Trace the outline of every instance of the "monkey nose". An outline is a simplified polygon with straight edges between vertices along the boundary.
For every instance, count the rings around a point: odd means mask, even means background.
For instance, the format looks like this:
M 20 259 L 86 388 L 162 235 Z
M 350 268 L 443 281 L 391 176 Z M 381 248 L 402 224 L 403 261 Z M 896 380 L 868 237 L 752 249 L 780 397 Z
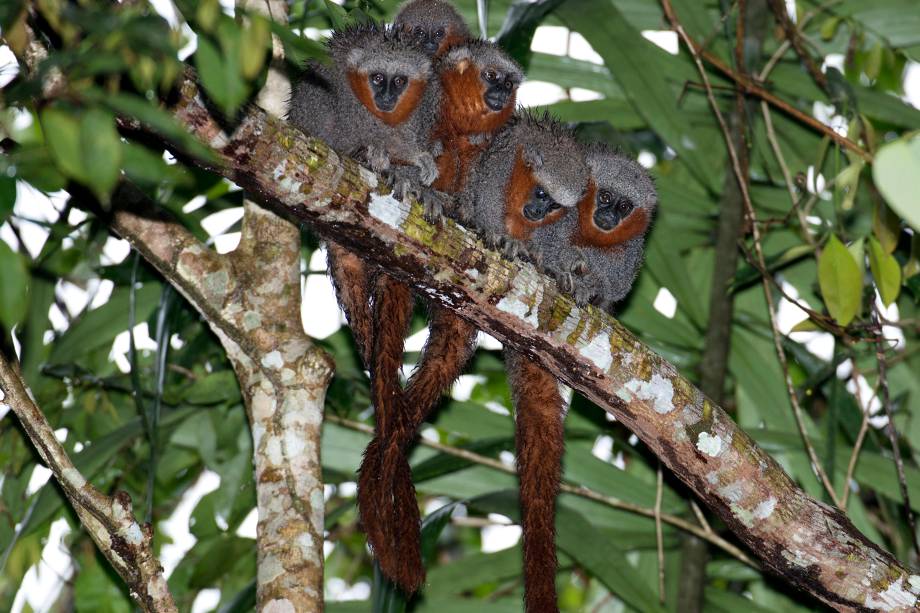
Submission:
M 487 106 L 493 111 L 499 111 L 503 109 L 508 99 L 508 92 L 501 89 L 492 89 L 487 92 L 484 98 Z
M 435 41 L 430 40 L 423 43 L 423 50 L 426 54 L 431 55 L 435 55 L 439 48 L 439 44 Z

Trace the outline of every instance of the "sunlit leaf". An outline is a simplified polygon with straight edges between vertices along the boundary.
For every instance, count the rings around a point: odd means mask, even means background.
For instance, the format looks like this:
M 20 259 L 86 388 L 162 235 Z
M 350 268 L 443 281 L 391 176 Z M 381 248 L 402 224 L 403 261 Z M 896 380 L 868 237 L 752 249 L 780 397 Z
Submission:
M 828 311 L 842 326 L 850 323 L 860 310 L 862 294 L 862 276 L 860 272 L 860 268 L 851 254 L 835 235 L 831 235 L 818 261 L 818 275 L 819 283 Z
M 888 144 L 879 149 L 873 165 L 873 173 L 876 184 L 891 208 L 899 215 L 916 231 L 920 231 L 920 193 L 915 187 L 915 178 L 920 177 L 920 136 L 916 136 L 908 140 L 901 139 Z
M 883 303 L 887 306 L 896 300 L 900 291 L 901 281 L 901 268 L 893 255 L 886 253 L 879 242 L 873 237 L 869 237 L 869 258 L 871 271 Z
M 24 258 L 19 254 L 13 251 L 8 244 L 0 239 L 0 322 L 8 331 L 22 320 L 26 313 L 29 301 L 28 289 L 30 276 Z

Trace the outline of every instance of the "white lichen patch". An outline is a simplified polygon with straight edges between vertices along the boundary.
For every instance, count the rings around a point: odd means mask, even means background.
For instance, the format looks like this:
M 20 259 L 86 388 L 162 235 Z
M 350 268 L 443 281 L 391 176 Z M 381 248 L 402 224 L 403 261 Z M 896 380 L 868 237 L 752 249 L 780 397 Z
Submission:
M 363 167 L 359 167 L 359 174 L 362 180 L 372 189 L 378 187 L 378 182 L 376 174 L 369 170 Z
M 390 195 L 381 195 L 376 193 L 372 193 L 368 205 L 368 209 L 371 216 L 391 227 L 397 229 L 401 227 L 408 217 L 408 211 L 399 205 L 401 203 Z
M 705 477 L 708 483 L 712 485 L 718 484 L 719 480 L 718 474 L 714 471 L 710 471 L 712 472 L 707 473 Z
M 633 379 L 628 382 L 625 387 L 639 399 L 651 401 L 653 409 L 660 414 L 666 414 L 674 410 L 673 395 L 674 394 L 673 385 L 670 380 L 656 373 L 652 377 L 648 382 L 637 379 Z
M 86 480 L 80 472 L 75 468 L 67 468 L 62 471 L 63 479 L 74 488 L 78 490 L 84 487 L 86 483 Z
M 165 580 L 162 577 L 162 575 L 157 575 L 148 580 L 147 585 L 147 594 L 156 601 L 165 598 L 169 595 L 168 591 L 168 587 Z
M 910 575 L 908 579 L 909 587 L 910 591 L 916 594 L 920 594 L 920 576 L 916 575 Z
M 207 293 L 213 297 L 219 299 L 226 295 L 229 285 L 229 273 L 225 270 L 220 270 L 207 274 L 204 278 L 204 288 Z
M 776 507 L 777 499 L 771 496 L 757 505 L 753 512 L 754 519 L 764 520 L 771 516 Z
M 719 495 L 726 499 L 731 503 L 737 503 L 741 501 L 745 493 L 744 483 L 740 481 L 736 481 L 723 486 L 718 491 Z
M 875 595 L 871 593 L 867 594 L 865 604 L 867 608 L 885 611 L 891 611 L 913 609 L 917 603 L 917 597 L 905 588 L 903 577 L 901 577 L 889 585 L 885 590 Z
M 531 327 L 536 328 L 538 324 L 536 309 L 533 309 L 531 305 L 525 302 L 515 293 L 511 293 L 502 298 L 496 306 L 499 310 L 517 317 L 528 323 Z
M 470 279 L 474 280 L 478 280 L 480 276 L 480 272 L 475 269 L 472 268 L 464 270 L 464 274 L 466 274 Z
M 606 372 L 611 366 L 613 359 L 610 344 L 610 335 L 606 332 L 601 332 L 595 336 L 585 345 L 579 351 L 580 354 L 589 360 L 602 371 Z
M 284 574 L 285 570 L 283 564 L 276 555 L 268 555 L 262 559 L 258 565 L 258 583 L 264 585 L 273 581 Z M 274 609 L 278 611 L 284 611 L 287 609 Z M 268 606 L 262 610 L 268 610 Z
M 281 465 L 284 457 L 281 442 L 277 437 L 272 437 L 265 443 L 265 455 L 271 464 L 277 466 Z
M 278 190 L 286 194 L 299 194 L 302 186 L 302 182 L 295 179 L 294 173 L 288 170 L 288 162 L 285 160 L 273 169 L 272 174 L 274 180 L 278 188 Z
M 143 534 L 140 527 L 137 522 L 132 521 L 128 527 L 122 531 L 122 535 L 128 543 L 137 546 L 141 545 L 143 542 Z
M 722 446 L 722 438 L 718 435 L 711 435 L 707 432 L 704 431 L 699 434 L 696 446 L 699 451 L 711 457 L 718 457 L 721 452 Z
M 301 533 L 296 540 L 297 545 L 300 550 L 302 559 L 316 563 L 318 562 L 318 548 L 314 546 L 314 538 L 308 533 Z
M 293 604 L 287 599 L 273 599 L 266 604 L 262 609 L 262 613 L 295 613 L 296 610 Z
M 284 361 L 279 351 L 275 350 L 270 352 L 264 356 L 261 361 L 262 366 L 266 368 L 277 369 L 284 365 Z
M 283 385 L 289 385 L 294 382 L 296 376 L 296 372 L 289 368 L 283 368 L 281 371 L 281 376 L 280 378 Z
M 249 310 L 244 313 L 242 320 L 244 330 L 248 332 L 260 327 L 262 324 L 261 315 L 255 311 Z

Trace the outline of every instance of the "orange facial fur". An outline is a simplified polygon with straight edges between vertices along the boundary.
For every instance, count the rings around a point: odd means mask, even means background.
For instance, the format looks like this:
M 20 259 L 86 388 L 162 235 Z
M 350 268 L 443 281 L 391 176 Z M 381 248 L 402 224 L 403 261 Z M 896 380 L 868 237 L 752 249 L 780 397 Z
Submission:
M 529 239 L 532 233 L 536 228 L 556 222 L 565 214 L 565 209 L 561 208 L 547 214 L 545 218 L 538 222 L 532 222 L 524 216 L 523 209 L 537 185 L 537 181 L 531 170 L 524 161 L 521 149 L 519 148 L 516 155 L 515 162 L 511 175 L 505 190 L 506 201 L 505 208 L 505 227 L 509 236 L 515 239 L 522 240 Z
M 392 111 L 386 112 L 379 110 L 376 105 L 368 81 L 367 73 L 356 71 L 348 71 L 347 75 L 352 91 L 361 103 L 367 108 L 369 112 L 389 126 L 395 126 L 404 122 L 417 107 L 426 87 L 426 83 L 422 81 L 411 80 L 395 107 Z
M 461 44 L 467 41 L 466 37 L 456 33 L 453 28 L 449 28 L 444 38 L 440 44 L 435 54 L 435 57 L 439 57 L 445 53 L 449 48 L 455 45 Z
M 479 68 L 467 61 L 463 61 L 455 68 L 440 75 L 443 90 L 442 115 L 439 121 L 439 131 L 457 134 L 490 133 L 495 131 L 507 121 L 515 107 L 515 96 L 511 97 L 503 109 L 499 111 L 493 111 L 485 103 L 484 96 L 486 89 L 480 77 Z
M 593 179 L 589 184 L 585 196 L 578 202 L 578 227 L 573 241 L 575 245 L 581 247 L 610 248 L 615 246 L 644 233 L 649 223 L 649 217 L 643 209 L 634 209 L 627 217 L 611 230 L 603 230 L 594 223 L 593 216 L 596 206 L 596 186 Z

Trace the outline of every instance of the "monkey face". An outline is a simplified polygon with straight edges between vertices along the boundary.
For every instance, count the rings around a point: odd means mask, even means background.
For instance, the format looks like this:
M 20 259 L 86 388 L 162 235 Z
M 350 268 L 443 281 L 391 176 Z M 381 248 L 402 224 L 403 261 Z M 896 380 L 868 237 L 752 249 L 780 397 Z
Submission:
M 442 25 L 434 25 L 427 28 L 422 25 L 416 25 L 411 31 L 406 33 L 409 40 L 412 44 L 430 56 L 434 57 L 439 55 L 443 51 L 442 46 L 446 47 L 445 40 L 446 42 L 448 32 L 446 27 Z
M 508 107 L 513 106 L 517 87 L 520 81 L 509 71 L 505 71 L 498 67 L 488 66 L 479 73 L 484 86 L 482 97 L 487 107 L 493 111 L 498 112 Z
M 532 191 L 529 200 L 525 202 L 522 208 L 522 213 L 525 219 L 534 223 L 540 223 L 544 221 L 549 214 L 562 208 L 562 205 L 555 201 L 542 186 L 536 185 Z
M 598 189 L 595 201 L 595 209 L 593 215 L 593 223 L 602 230 L 609 231 L 620 223 L 634 210 L 635 206 L 626 196 L 619 194 L 615 194 L 606 189 Z
M 409 81 L 406 75 L 398 74 L 392 75 L 381 72 L 375 72 L 368 75 L 368 82 L 376 108 L 383 112 L 387 113 L 392 112 L 400 98 L 407 88 Z
M 607 249 L 617 246 L 644 235 L 649 225 L 657 203 L 657 198 L 653 183 L 647 172 L 635 161 L 613 152 L 603 147 L 591 146 L 586 157 L 591 169 L 592 179 L 588 191 L 578 205 L 578 227 L 574 241 L 575 245 Z

